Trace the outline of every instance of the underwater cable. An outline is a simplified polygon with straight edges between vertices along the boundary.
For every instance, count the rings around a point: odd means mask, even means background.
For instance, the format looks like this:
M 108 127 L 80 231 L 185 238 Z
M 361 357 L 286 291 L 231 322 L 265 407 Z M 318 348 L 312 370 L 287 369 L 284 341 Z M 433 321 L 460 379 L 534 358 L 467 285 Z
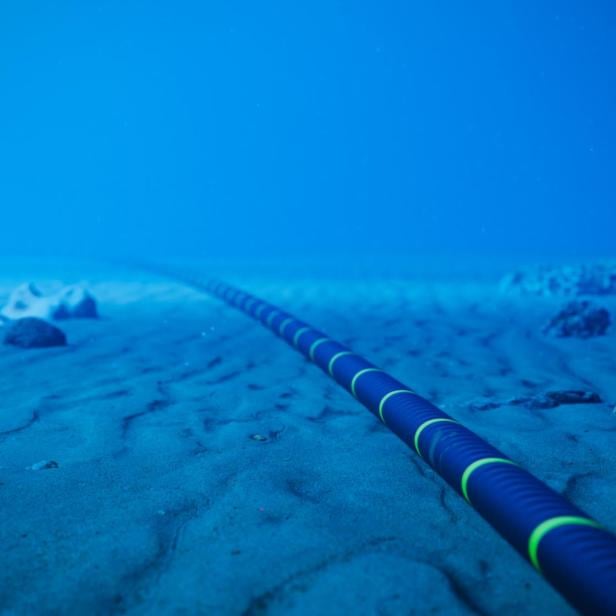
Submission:
M 616 615 L 616 537 L 582 511 L 464 426 L 406 386 L 339 343 L 288 313 L 256 297 L 218 281 L 204 283 L 183 275 L 182 280 L 194 287 L 208 292 L 259 321 L 312 361 L 348 391 L 412 449 L 440 475 L 579 611 L 585 614 Z

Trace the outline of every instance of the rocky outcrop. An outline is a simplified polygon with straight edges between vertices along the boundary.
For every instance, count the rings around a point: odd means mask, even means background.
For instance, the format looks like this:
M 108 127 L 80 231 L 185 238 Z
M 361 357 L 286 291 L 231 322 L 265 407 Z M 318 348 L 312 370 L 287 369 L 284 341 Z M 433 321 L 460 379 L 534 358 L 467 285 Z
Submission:
M 616 295 L 616 264 L 605 263 L 589 265 L 554 267 L 544 266 L 517 272 L 507 276 L 502 282 L 502 289 L 506 292 L 547 296 Z
M 609 327 L 611 321 L 610 314 L 607 309 L 595 306 L 590 301 L 572 301 L 567 304 L 558 314 L 556 314 L 544 328 L 544 333 L 558 337 L 568 337 L 587 338 L 604 335 Z

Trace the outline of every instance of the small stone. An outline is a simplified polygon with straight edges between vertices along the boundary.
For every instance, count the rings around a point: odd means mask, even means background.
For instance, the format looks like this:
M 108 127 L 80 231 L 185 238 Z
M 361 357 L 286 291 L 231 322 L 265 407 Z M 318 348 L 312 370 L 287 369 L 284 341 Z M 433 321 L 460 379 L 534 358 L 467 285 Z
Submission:
M 59 468 L 58 462 L 51 460 L 43 460 L 32 465 L 29 469 L 34 471 L 52 469 Z
M 250 435 L 250 437 L 251 439 L 259 442 L 263 442 L 268 440 L 269 439 L 265 436 L 261 434 L 254 434 Z
M 553 335 L 559 337 L 568 337 L 587 338 L 604 335 L 609 327 L 611 320 L 609 312 L 604 308 L 596 306 L 588 301 L 571 301 L 556 315 L 554 316 L 544 329 L 544 333 Z
M 27 317 L 12 322 L 5 329 L 4 344 L 25 348 L 43 348 L 59 346 L 65 346 L 67 342 L 64 332 L 57 327 L 40 318 L 31 317 Z
M 501 407 L 502 403 L 490 400 L 484 399 L 480 399 L 469 403 L 470 410 L 475 411 L 487 411 L 495 409 Z

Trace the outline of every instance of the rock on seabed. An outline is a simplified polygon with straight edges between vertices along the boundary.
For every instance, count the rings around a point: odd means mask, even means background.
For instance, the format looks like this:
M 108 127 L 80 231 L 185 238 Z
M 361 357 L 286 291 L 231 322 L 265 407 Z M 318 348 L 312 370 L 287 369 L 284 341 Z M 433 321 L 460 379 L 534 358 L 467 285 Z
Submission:
M 26 317 L 12 322 L 7 326 L 4 338 L 4 344 L 25 348 L 44 348 L 60 346 L 65 346 L 67 342 L 64 332 L 57 327 L 42 319 L 34 317 Z
M 65 287 L 55 294 L 45 295 L 32 283 L 21 285 L 12 292 L 6 305 L 2 310 L 2 317 L 15 320 L 27 317 L 36 317 L 41 319 L 54 320 L 77 318 L 98 318 L 97 305 L 95 299 L 83 286 L 73 285 Z

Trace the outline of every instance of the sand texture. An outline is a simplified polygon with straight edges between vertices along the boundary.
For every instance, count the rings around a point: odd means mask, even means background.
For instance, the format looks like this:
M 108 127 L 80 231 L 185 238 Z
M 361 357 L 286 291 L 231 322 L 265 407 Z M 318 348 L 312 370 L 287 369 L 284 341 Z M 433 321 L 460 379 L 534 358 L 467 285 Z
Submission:
M 0 614 L 441 614 L 570 614 L 572 609 L 449 486 L 344 391 L 300 355 L 244 315 L 177 282 L 112 266 L 93 275 L 87 269 L 40 274 L 5 268 L 0 273 L 0 301 L 19 283 L 34 279 L 43 289 L 88 278 L 102 318 L 62 322 L 70 344 L 60 349 L 26 350 L 0 346 L 0 546 Z M 558 299 L 501 297 L 496 284 L 430 284 L 396 280 L 266 280 L 231 274 L 228 280 L 285 308 L 354 349 L 424 395 L 616 532 L 616 356 L 614 327 L 603 337 L 584 340 L 547 338 L 540 329 L 562 304 Z M 596 392 L 604 402 L 539 408 L 510 401 L 569 388 Z M 31 470 L 41 460 L 57 461 L 58 468 Z

